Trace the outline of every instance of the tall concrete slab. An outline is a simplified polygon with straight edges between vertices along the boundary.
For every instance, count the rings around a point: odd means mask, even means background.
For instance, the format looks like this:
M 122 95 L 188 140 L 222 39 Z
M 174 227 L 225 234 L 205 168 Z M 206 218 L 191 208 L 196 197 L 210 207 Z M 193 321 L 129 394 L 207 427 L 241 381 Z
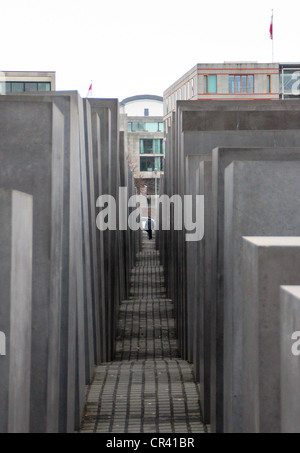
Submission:
M 212 151 L 216 146 L 239 147 L 245 146 L 278 148 L 283 147 L 297 147 L 300 137 L 300 133 L 297 125 L 299 121 L 299 103 L 293 101 L 289 103 L 285 101 L 260 101 L 193 101 L 178 101 L 175 119 L 167 136 L 167 149 L 169 142 L 173 149 L 168 153 L 172 163 L 167 166 L 165 174 L 167 185 L 164 186 L 167 194 L 171 196 L 176 193 L 184 196 L 186 156 L 197 154 L 202 156 L 203 160 L 210 160 Z M 169 263 L 168 272 L 173 275 L 167 278 L 170 287 L 173 279 L 175 313 L 177 321 L 178 340 L 181 357 L 186 359 L 188 351 L 186 347 L 187 342 L 186 333 L 181 327 L 179 319 L 181 311 L 185 309 L 187 303 L 185 290 L 186 286 L 186 246 L 183 233 L 175 232 L 170 237 L 174 251 L 173 264 L 169 256 Z M 213 358 L 211 379 L 212 385 L 212 418 L 211 423 L 212 431 L 223 432 L 223 391 L 218 387 L 217 376 L 223 376 L 222 350 L 223 336 L 215 336 L 216 340 L 212 345 L 211 353 Z M 213 317 L 212 331 L 215 331 L 220 320 Z M 174 177 L 170 178 L 167 172 L 172 165 Z M 214 308 L 216 295 L 212 293 L 212 302 Z M 217 276 L 213 266 L 212 272 L 216 283 Z
M 62 258 L 63 189 L 64 141 L 64 117 L 54 103 L 28 102 L 16 102 L 4 99 L 0 105 L 0 182 L 2 186 L 32 194 L 34 199 L 33 214 L 33 259 L 32 326 L 31 381 L 30 414 L 30 431 L 35 432 L 56 431 L 58 426 L 60 365 L 58 359 L 60 351 L 61 278 Z
M 290 160 L 299 160 L 299 149 L 295 148 L 284 149 L 264 148 L 232 148 L 221 147 L 213 150 L 212 154 L 213 164 L 213 222 L 212 277 L 212 291 L 211 322 L 212 336 L 211 355 L 212 359 L 211 366 L 211 381 L 212 409 L 213 425 L 217 431 L 232 430 L 232 414 L 226 413 L 226 419 L 229 424 L 225 429 L 223 415 L 223 409 L 224 393 L 223 389 L 224 363 L 223 353 L 224 347 L 224 175 L 225 169 L 233 160 L 240 161 L 245 160 L 249 161 Z M 226 373 L 231 370 L 230 365 L 226 369 Z M 232 407 L 230 402 L 228 408 Z
M 100 120 L 101 160 L 102 193 L 114 196 L 118 206 L 118 189 L 120 181 L 119 139 L 119 103 L 117 99 L 90 99 L 92 113 L 97 113 Z M 115 350 L 115 340 L 118 312 L 118 308 L 120 301 L 120 290 L 118 282 L 120 273 L 118 256 L 119 250 L 119 232 L 107 230 L 103 232 L 104 262 L 105 298 L 105 304 L 106 320 L 105 324 L 106 340 L 106 360 L 112 360 Z
M 300 150 L 295 148 L 289 149 L 234 149 L 220 148 L 213 151 L 213 181 L 215 239 L 213 256 L 216 261 L 215 268 L 218 276 L 216 292 L 217 296 L 216 304 L 213 308 L 217 323 L 217 336 L 219 340 L 219 345 L 224 351 L 224 383 L 219 374 L 219 386 L 224 385 L 224 432 L 241 432 L 241 365 L 242 361 L 240 345 L 242 332 L 241 327 L 242 308 L 240 303 L 241 297 L 239 282 L 241 259 L 241 245 L 240 238 L 243 234 L 256 235 L 264 234 L 277 235 L 298 234 L 299 228 L 295 217 L 291 216 L 289 225 L 281 215 L 283 211 L 278 214 L 278 222 L 268 221 L 275 213 L 281 201 L 279 195 L 282 188 L 289 202 L 285 205 L 293 211 L 294 197 L 289 197 L 289 191 L 297 190 L 285 176 L 283 169 L 295 166 L 284 162 L 285 160 L 300 161 Z M 232 171 L 228 177 L 228 187 L 225 189 L 225 173 L 230 171 L 225 167 L 233 160 L 241 162 L 235 164 L 234 177 Z M 254 168 L 250 161 L 275 161 L 257 164 L 258 172 L 254 174 Z M 265 178 L 259 169 L 259 165 L 266 169 L 269 179 Z M 265 206 L 269 199 L 271 203 L 267 210 Z M 249 162 L 243 167 L 242 160 Z M 225 210 L 225 197 L 227 197 L 227 207 Z M 221 361 L 223 357 L 219 355 L 217 360 Z M 276 190 L 272 189 L 277 180 Z M 248 216 L 252 209 L 255 214 Z M 274 183 L 271 182 L 274 171 Z M 276 192 L 279 196 L 274 199 Z M 241 177 L 237 174 L 241 170 Z
M 187 301 L 186 310 L 186 315 L 182 316 L 183 328 L 186 332 L 187 340 L 187 358 L 189 362 L 193 362 L 194 338 L 199 327 L 194 324 L 194 320 L 196 319 L 196 315 L 197 305 L 199 301 L 198 287 L 199 275 L 199 245 L 197 241 L 192 241 L 187 243 L 186 250 L 186 271 L 187 275 L 186 284 Z M 195 196 L 199 193 L 200 175 L 199 170 L 201 159 L 199 156 L 193 156 L 191 155 L 187 157 L 186 170 L 187 173 L 186 178 L 186 185 L 185 194 Z M 195 219 L 195 204 L 193 204 L 192 218 Z
M 1 343 L 2 347 L 0 359 L 0 398 L 1 402 L 0 409 L 0 433 L 28 433 L 30 426 L 30 387 L 31 365 L 31 335 L 32 313 L 32 261 L 33 231 L 33 207 L 32 196 L 18 191 L 0 189 L 0 224 L 1 228 L 0 243 L 0 321 Z
M 279 433 L 281 429 L 280 410 L 280 285 L 297 285 L 300 281 L 299 273 L 300 259 L 300 237 L 244 237 L 243 246 L 243 271 L 241 284 L 243 293 L 243 331 L 243 433 Z
M 197 323 L 196 332 L 197 344 L 194 354 L 194 367 L 196 371 L 196 376 L 199 375 L 200 389 L 200 400 L 202 407 L 203 416 L 205 423 L 210 423 L 210 387 L 211 381 L 210 377 L 211 369 L 211 299 L 212 243 L 213 224 L 212 201 L 212 162 L 206 161 L 202 161 L 200 165 L 200 184 L 199 191 L 200 195 L 204 195 L 204 238 L 198 243 L 199 251 L 198 259 L 199 261 L 199 266 L 197 270 L 198 276 L 198 291 L 199 297 L 197 305 L 198 309 L 198 314 L 195 318 Z
M 107 345 L 108 337 L 106 330 L 107 326 L 107 299 L 106 297 L 108 289 L 105 277 L 107 266 L 105 266 L 104 247 L 104 232 L 96 229 L 97 259 L 97 269 L 99 293 L 99 305 L 95 307 L 95 331 L 97 336 L 96 341 L 100 346 L 97 356 L 97 364 L 108 361 L 108 357 L 107 353 L 108 347 Z M 100 119 L 98 113 L 92 110 L 92 130 L 93 150 L 94 172 L 95 194 L 96 202 L 100 195 L 104 195 L 103 188 L 102 168 L 103 160 L 102 155 L 105 155 L 105 145 L 101 139 L 101 134 Z M 95 211 L 96 218 L 99 211 Z M 96 325 L 100 326 L 98 329 Z
M 87 201 L 87 213 L 88 221 L 89 241 L 87 248 L 90 253 L 91 297 L 91 304 L 87 304 L 85 308 L 85 319 L 88 335 L 85 336 L 86 341 L 85 345 L 86 363 L 86 376 L 88 385 L 94 376 L 95 364 L 99 362 L 101 344 L 99 340 L 100 330 L 98 314 L 99 314 L 98 306 L 99 302 L 99 281 L 97 273 L 97 261 L 96 218 L 96 205 L 95 192 L 94 169 L 92 130 L 92 121 L 91 108 L 87 98 L 84 101 L 84 122 L 85 140 L 86 162 L 87 191 L 86 195 Z M 97 326 L 95 322 L 96 316 L 97 312 Z
M 82 195 L 86 189 L 83 185 L 81 166 L 82 152 L 84 152 L 83 140 L 82 107 L 82 101 L 77 92 L 53 92 L 45 94 L 35 93 L 8 96 L 11 101 L 31 104 L 32 102 L 55 104 L 64 115 L 64 161 L 63 184 L 63 226 L 62 286 L 61 290 L 62 298 L 60 344 L 60 397 L 59 430 L 63 432 L 73 432 L 75 425 L 79 426 L 84 407 L 85 395 L 85 357 L 84 344 L 85 340 L 84 311 L 87 300 L 85 296 L 86 280 L 86 275 L 84 271 L 83 252 L 83 239 L 84 229 L 82 217 L 83 207 Z M 6 102 L 7 97 L 0 97 L 0 102 Z M 55 431 L 55 426 L 50 429 Z M 80 346 L 80 353 L 77 351 Z
M 281 286 L 280 293 L 280 384 L 281 406 L 280 405 L 281 427 L 281 433 L 300 433 L 300 373 L 299 346 L 300 306 L 300 286 L 295 285 L 293 286 Z

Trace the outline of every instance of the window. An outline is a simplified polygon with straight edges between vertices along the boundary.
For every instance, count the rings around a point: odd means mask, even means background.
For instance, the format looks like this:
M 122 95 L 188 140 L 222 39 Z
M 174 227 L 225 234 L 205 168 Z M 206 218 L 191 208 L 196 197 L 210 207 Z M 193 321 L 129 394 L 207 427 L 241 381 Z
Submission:
M 267 75 L 267 93 L 271 93 L 271 75 Z
M 38 90 L 38 84 L 35 82 L 26 82 L 25 85 L 25 92 L 37 92 Z
M 191 82 L 191 97 L 195 96 L 194 95 L 194 79 L 192 79 Z
M 158 132 L 164 132 L 164 123 L 162 122 L 128 122 L 128 132 L 153 132 L 151 133 Z
M 163 154 L 163 139 L 140 139 L 140 154 Z
M 141 157 L 140 160 L 140 170 L 143 171 L 154 171 L 154 157 Z
M 17 93 L 20 92 L 24 92 L 24 83 L 22 82 L 10 82 L 10 90 L 12 91 L 7 90 L 7 92 Z
M 154 157 L 149 156 L 145 157 L 140 157 L 140 171 L 146 171 L 151 172 L 155 170 L 156 169 L 159 171 L 163 171 L 164 167 L 164 157 Z
M 51 83 L 49 82 L 19 82 L 13 81 L 11 82 L 5 82 L 5 88 L 7 93 L 13 93 L 28 92 L 47 91 L 51 91 Z
M 38 82 L 38 91 L 51 91 L 51 83 L 49 82 Z
M 217 76 L 215 75 L 204 75 L 204 93 L 217 93 Z
M 252 75 L 229 75 L 229 93 L 253 93 L 254 91 L 254 76 Z
M 149 110 L 150 109 L 146 108 L 144 110 L 144 116 L 149 116 Z

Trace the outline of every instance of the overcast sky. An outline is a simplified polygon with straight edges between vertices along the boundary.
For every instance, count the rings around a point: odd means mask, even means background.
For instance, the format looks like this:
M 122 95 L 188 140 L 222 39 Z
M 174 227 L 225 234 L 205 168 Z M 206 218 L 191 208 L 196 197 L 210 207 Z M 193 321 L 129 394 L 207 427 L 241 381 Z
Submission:
M 274 11 L 274 40 L 275 62 L 300 62 L 300 1 L 258 0 L 244 1 L 238 0 L 209 1 L 205 0 L 64 0 L 0 0 L 1 25 L 0 30 L 0 71 L 19 70 L 56 70 L 57 90 L 78 90 L 82 96 L 86 96 L 91 80 L 93 80 L 93 97 L 110 97 L 122 99 L 137 94 L 153 94 L 162 95 L 163 91 L 197 63 L 233 61 L 272 62 L 272 41 L 268 38 L 272 7 Z

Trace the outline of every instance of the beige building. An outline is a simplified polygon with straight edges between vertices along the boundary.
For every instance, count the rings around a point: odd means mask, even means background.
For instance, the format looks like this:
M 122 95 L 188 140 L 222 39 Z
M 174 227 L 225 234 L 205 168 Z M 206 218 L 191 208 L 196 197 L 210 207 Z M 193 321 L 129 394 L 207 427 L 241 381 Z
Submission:
M 163 96 L 164 104 L 164 118 L 168 125 L 170 122 L 171 113 L 175 110 L 176 100 L 188 100 L 215 99 L 232 100 L 241 99 L 245 100 L 262 99 L 274 99 L 295 97 L 299 97 L 300 92 L 294 89 L 300 80 L 300 63 L 267 63 L 245 62 L 225 62 L 222 64 L 198 64 L 189 71 L 173 84 L 165 91 Z
M 56 72 L 41 72 L 19 71 L 2 71 L 0 74 L 0 94 L 18 93 L 25 92 L 33 92 L 56 91 Z
M 138 192 L 146 193 L 149 195 L 159 193 L 160 179 L 164 169 L 164 134 L 163 111 L 163 100 L 160 96 L 142 95 L 125 99 L 120 104 L 120 128 L 124 131 L 125 139 L 125 147 L 128 161 L 133 171 L 136 185 Z

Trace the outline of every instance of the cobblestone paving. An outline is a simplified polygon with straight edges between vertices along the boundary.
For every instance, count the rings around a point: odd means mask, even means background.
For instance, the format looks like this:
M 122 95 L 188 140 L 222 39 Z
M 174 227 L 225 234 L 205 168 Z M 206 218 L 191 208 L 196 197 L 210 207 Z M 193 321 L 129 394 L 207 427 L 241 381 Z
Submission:
M 164 284 L 163 271 L 160 265 L 158 252 L 154 249 L 156 240 L 149 241 L 144 234 L 142 252 L 138 254 L 136 266 L 132 273 L 130 299 L 121 303 L 115 361 L 98 366 L 92 385 L 88 388 L 86 409 L 80 432 L 85 433 L 93 432 L 98 433 L 206 433 L 208 429 L 202 422 L 201 409 L 199 401 L 199 386 L 195 383 L 191 365 L 179 358 L 178 354 L 172 301 L 166 298 Z

